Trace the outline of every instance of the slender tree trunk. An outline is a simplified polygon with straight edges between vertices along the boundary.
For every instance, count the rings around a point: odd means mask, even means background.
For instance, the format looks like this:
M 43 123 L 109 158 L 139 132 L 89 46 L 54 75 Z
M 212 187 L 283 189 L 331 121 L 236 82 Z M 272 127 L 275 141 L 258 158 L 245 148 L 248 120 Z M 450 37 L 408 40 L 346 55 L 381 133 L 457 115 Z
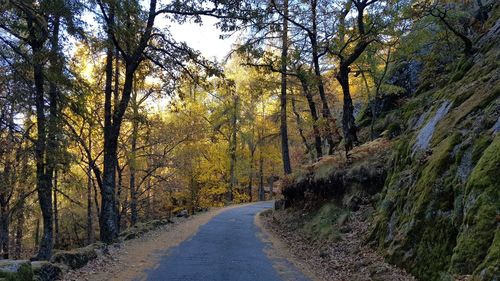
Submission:
M 260 201 L 264 201 L 265 199 L 264 180 L 264 161 L 263 156 L 262 149 L 259 149 L 259 199 Z
M 316 0 L 311 0 L 312 22 L 312 26 L 313 24 L 312 32 L 309 36 L 311 41 L 312 53 L 313 66 L 315 77 L 315 81 L 317 85 L 320 98 L 322 105 L 322 116 L 327 122 L 325 129 L 326 135 L 325 137 L 329 146 L 328 154 L 331 155 L 333 154 L 335 146 L 333 139 L 333 131 L 332 126 L 335 126 L 335 121 L 330 111 L 323 82 L 320 67 L 317 37 L 317 15 L 316 17 L 317 4 Z
M 5 142 L 1 143 L 5 145 L 6 151 L 2 152 L 1 159 L 3 163 L 3 169 L 0 173 L 0 254 L 4 260 L 9 258 L 9 233 L 10 223 L 9 218 L 10 214 L 9 205 L 9 194 L 14 190 L 15 172 L 13 166 L 12 151 L 8 151 L 14 148 L 13 145 L 12 132 L 10 129 L 7 137 L 6 135 Z M 9 125 L 12 126 L 13 121 L 12 112 L 10 112 L 8 118 Z
M 87 244 L 89 245 L 93 243 L 95 238 L 93 222 L 92 201 L 92 190 L 93 186 L 92 173 L 91 155 L 87 155 L 89 160 L 89 164 L 87 168 L 87 227 Z M 91 127 L 89 124 L 88 137 L 88 141 L 89 153 L 92 149 L 92 142 Z
M 313 128 L 314 140 L 314 146 L 316 151 L 316 155 L 317 159 L 321 158 L 323 155 L 322 148 L 322 144 L 320 132 L 318 126 L 318 116 L 315 103 L 312 95 L 309 89 L 308 83 L 306 78 L 299 74 L 299 78 L 303 91 L 303 93 L 306 98 L 313 122 L 312 126 Z
M 287 77 L 286 72 L 287 70 L 288 52 L 288 0 L 284 0 L 283 5 L 283 15 L 284 13 L 283 22 L 282 40 L 281 59 L 281 84 L 280 107 L 280 124 L 281 144 L 283 167 L 285 174 L 290 174 L 292 171 L 290 158 L 289 151 L 289 144 L 287 126 Z
M 16 212 L 16 229 L 15 233 L 14 252 L 14 258 L 16 259 L 20 259 L 21 257 L 22 247 L 22 243 L 24 231 L 23 232 L 25 220 L 24 215 L 24 192 L 21 192 L 20 196 L 21 200 L 19 204 L 19 208 Z
M 58 190 L 58 172 L 56 168 L 54 171 L 54 178 L 53 183 L 54 181 L 53 198 L 54 218 L 55 241 L 55 247 L 61 246 L 60 245 L 60 238 L 59 225 L 58 204 L 57 196 Z
M 44 84 L 43 63 L 41 59 L 44 40 L 35 39 L 31 44 L 34 59 L 33 68 L 33 75 L 35 87 L 35 105 L 37 125 L 37 138 L 35 144 L 36 176 L 36 182 L 38 194 L 38 198 L 41 209 L 43 221 L 43 235 L 39 247 L 37 258 L 41 260 L 47 260 L 52 256 L 53 242 L 52 202 L 52 172 L 46 162 L 47 142 L 44 91 Z M 31 37 L 36 38 L 39 36 L 35 34 L 33 23 L 33 19 L 29 19 Z
M 3 259 L 8 259 L 9 257 L 9 234 L 10 222 L 9 217 L 10 213 L 6 197 L 3 193 L 0 197 L 0 248 L 1 254 Z
M 138 194 L 136 184 L 136 152 L 137 148 L 138 126 L 138 117 L 139 113 L 138 111 L 137 96 L 137 92 L 134 90 L 132 94 L 132 106 L 133 112 L 132 121 L 131 146 L 129 164 L 130 179 L 129 177 L 130 198 L 131 225 L 135 225 L 137 221 L 138 213 L 137 206 Z
M 113 60 L 113 49 L 110 45 L 107 50 L 106 67 L 106 71 L 104 117 L 104 153 L 103 186 L 101 190 L 101 204 L 100 227 L 100 235 L 101 241 L 108 244 L 114 242 L 118 235 L 117 224 L 117 217 L 115 205 L 115 179 L 117 156 L 117 148 L 118 132 L 112 122 L 112 100 Z
M 92 184 L 94 196 L 94 204 L 97 216 L 98 216 L 98 220 L 100 221 L 100 213 L 101 215 L 100 208 L 98 194 L 98 192 L 97 187 L 93 178 L 92 179 Z
M 117 232 L 119 233 L 123 222 L 122 219 L 126 215 L 125 211 L 128 204 L 126 199 L 123 203 L 123 205 L 119 199 L 117 199 L 116 205 L 117 211 L 116 216 L 117 214 Z M 125 167 L 120 167 L 118 163 L 117 164 L 117 180 L 118 178 L 117 186 L 117 190 L 116 194 L 117 198 L 121 198 L 121 196 L 123 189 L 123 171 Z
M 248 189 L 247 187 L 249 198 L 249 202 L 252 202 L 253 200 L 252 196 L 253 182 L 253 178 L 254 170 L 253 172 L 254 166 L 254 160 L 255 148 L 251 147 L 250 152 L 250 161 L 249 174 L 249 178 Z
M 233 201 L 233 195 L 234 189 L 236 185 L 236 170 L 235 172 L 237 158 L 236 160 L 237 137 L 237 123 L 238 105 L 239 101 L 237 96 L 235 94 L 233 97 L 233 107 L 231 121 L 231 130 L 230 147 L 229 151 L 230 155 L 230 179 L 229 190 L 227 196 L 228 201 L 231 202 Z
M 305 154 L 311 153 L 311 159 L 314 160 L 315 158 L 314 153 L 311 149 L 304 134 L 302 127 L 302 122 L 301 117 L 296 107 L 296 102 L 294 98 L 292 98 L 292 109 L 294 114 L 296 118 L 297 127 L 301 138 L 306 150 L 305 149 Z
M 40 237 L 40 220 L 38 217 L 36 220 L 35 226 L 36 224 L 35 229 L 35 240 L 34 238 L 35 245 L 33 246 L 37 247 L 39 245 Z
M 349 84 L 349 67 L 341 67 L 337 75 L 337 79 L 342 87 L 343 93 L 343 123 L 342 121 L 343 128 L 345 151 L 346 149 L 346 156 L 352 148 L 359 143 L 357 136 L 357 129 L 355 124 L 354 113 L 354 109 L 350 93 Z

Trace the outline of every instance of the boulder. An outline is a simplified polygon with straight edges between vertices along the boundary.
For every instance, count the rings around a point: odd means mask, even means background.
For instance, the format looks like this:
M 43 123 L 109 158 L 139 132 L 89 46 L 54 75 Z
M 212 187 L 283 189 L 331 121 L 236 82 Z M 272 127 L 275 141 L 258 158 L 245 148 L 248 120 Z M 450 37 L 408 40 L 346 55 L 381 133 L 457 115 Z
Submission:
M 279 199 L 275 201 L 274 205 L 274 209 L 277 210 L 281 210 L 285 209 L 286 205 L 286 201 L 283 199 Z
M 32 264 L 32 269 L 34 276 L 33 280 L 40 281 L 44 281 L 61 280 L 63 275 L 68 269 L 67 265 L 61 264 L 53 263 L 46 261 L 33 261 Z
M 175 216 L 178 217 L 187 217 L 185 218 L 189 217 L 189 214 L 187 210 L 182 210 Z
M 54 263 L 58 263 L 63 264 L 68 266 L 72 269 L 77 269 L 82 267 L 86 265 L 90 261 L 97 258 L 97 250 L 98 246 L 94 245 L 90 245 L 85 247 L 66 251 L 59 251 L 55 253 L 52 257 L 51 262 Z
M 0 260 L 0 279 L 4 278 L 3 279 L 11 281 L 29 281 L 33 280 L 33 274 L 31 265 L 30 261 L 26 260 Z
M 124 241 L 136 238 L 147 232 L 154 230 L 159 227 L 174 222 L 169 219 L 161 219 L 159 220 L 153 220 L 146 222 L 142 223 L 138 223 L 122 232 L 119 236 L 122 241 Z

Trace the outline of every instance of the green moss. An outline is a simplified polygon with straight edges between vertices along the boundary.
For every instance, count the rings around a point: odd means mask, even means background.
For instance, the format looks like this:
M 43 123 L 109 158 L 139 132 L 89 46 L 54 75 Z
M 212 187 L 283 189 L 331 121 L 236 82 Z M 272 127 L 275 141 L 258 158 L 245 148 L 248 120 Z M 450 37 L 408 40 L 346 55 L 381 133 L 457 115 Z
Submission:
M 433 149 L 433 153 L 430 157 L 429 161 L 423 170 L 420 176 L 416 186 L 416 192 L 420 195 L 417 202 L 417 207 L 424 204 L 431 192 L 430 192 L 436 180 L 441 177 L 442 173 L 446 170 L 451 162 L 451 153 L 456 144 L 460 141 L 459 134 L 453 134 L 441 142 L 438 146 Z
M 457 67 L 450 80 L 450 82 L 455 82 L 461 80 L 474 64 L 473 60 L 471 59 L 465 59 L 461 61 Z
M 319 165 L 318 165 L 315 170 L 314 172 L 313 179 L 316 182 L 320 181 L 324 181 L 328 179 L 334 173 L 337 168 L 337 167 L 328 163 L 323 163 Z
M 18 272 L 0 272 L 0 278 L 3 278 L 8 281 L 29 281 L 33 280 L 33 274 L 32 270 L 31 265 L 27 263 L 28 264 L 22 264 L 17 271 Z
M 395 137 L 401 133 L 401 127 L 399 123 L 391 123 L 387 128 L 387 132 L 386 136 L 390 138 L 391 139 Z
M 500 230 L 497 228 L 495 231 L 495 236 L 493 241 L 489 249 L 486 257 L 482 263 L 477 267 L 474 273 L 473 280 L 494 280 L 495 276 L 497 280 L 500 278 Z
M 419 236 L 419 240 L 416 245 L 415 258 L 412 262 L 414 265 L 410 267 L 410 272 L 422 280 L 439 280 L 448 267 L 452 250 L 455 242 L 456 231 L 453 227 L 449 218 L 445 216 L 439 216 L 426 223 L 423 227 L 415 230 Z
M 394 169 L 391 173 L 387 184 L 387 193 L 377 215 L 376 233 L 371 235 L 383 245 L 388 244 L 390 261 L 406 268 L 413 274 L 423 280 L 438 280 L 448 268 L 450 259 L 455 242 L 457 231 L 453 224 L 450 211 L 453 207 L 454 198 L 453 185 L 445 180 L 449 175 L 449 170 L 455 162 L 452 156 L 453 149 L 460 140 L 459 134 L 453 134 L 433 148 L 433 153 L 425 159 L 413 159 L 409 151 L 408 142 L 403 142 L 397 146 L 397 159 L 393 164 Z M 392 239 L 387 241 L 389 227 L 392 228 Z M 416 181 L 411 180 L 418 174 Z
M 489 135 L 485 134 L 481 135 L 480 135 L 474 143 L 472 149 L 472 162 L 475 163 L 480 159 L 483 154 L 484 150 L 490 145 L 491 141 L 491 139 Z
M 307 221 L 303 227 L 303 231 L 311 238 L 315 239 L 317 238 L 323 240 L 334 241 L 339 238 L 338 225 L 337 220 L 346 213 L 334 203 L 327 203 L 322 206 L 317 212 L 312 215 L 311 219 Z
M 96 247 L 97 243 L 93 245 L 91 245 L 81 248 L 79 248 L 67 251 L 60 251 L 54 254 L 51 259 L 51 262 L 64 264 L 68 266 L 72 269 L 77 269 L 82 267 L 86 265 L 90 261 L 97 257 Z
M 482 263 L 487 254 L 494 237 L 497 223 L 495 218 L 500 212 L 500 186 L 498 180 L 498 171 L 500 171 L 500 136 L 497 136 L 484 152 L 471 174 L 467 183 L 464 199 L 466 203 L 465 214 L 463 225 L 457 239 L 457 244 L 453 252 L 451 267 L 451 271 L 462 274 L 471 274 Z

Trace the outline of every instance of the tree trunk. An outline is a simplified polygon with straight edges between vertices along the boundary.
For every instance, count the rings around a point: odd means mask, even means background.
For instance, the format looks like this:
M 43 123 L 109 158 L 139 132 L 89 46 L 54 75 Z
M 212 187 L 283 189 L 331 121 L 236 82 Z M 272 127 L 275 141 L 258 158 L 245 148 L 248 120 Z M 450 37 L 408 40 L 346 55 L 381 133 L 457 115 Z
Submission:
M 58 172 L 56 168 L 54 171 L 54 178 L 53 183 L 54 181 L 53 198 L 54 218 L 55 239 L 55 247 L 61 246 L 60 245 L 60 239 L 59 226 L 58 205 L 57 195 L 58 191 Z
M 132 94 L 132 107 L 133 111 L 132 120 L 131 147 L 129 163 L 129 168 L 130 176 L 129 180 L 130 198 L 131 225 L 135 225 L 137 221 L 138 214 L 137 205 L 137 193 L 138 195 L 136 184 L 136 152 L 137 148 L 138 126 L 138 115 L 137 92 L 134 90 Z
M 253 178 L 254 170 L 253 172 L 254 166 L 254 158 L 255 150 L 252 146 L 251 148 L 250 153 L 250 161 L 249 174 L 249 178 L 248 189 L 247 187 L 249 198 L 249 202 L 252 202 L 253 200 L 252 196 L 253 182 Z
M 238 96 L 234 95 L 233 98 L 233 107 L 231 121 L 231 130 L 230 147 L 229 151 L 230 157 L 230 179 L 229 190 L 227 196 L 228 201 L 231 202 L 233 201 L 233 195 L 234 189 L 236 185 L 236 173 L 235 169 L 236 163 L 237 133 L 237 117 L 238 105 L 239 99 L 238 101 Z
M 297 127 L 301 138 L 306 150 L 305 149 L 305 154 L 311 153 L 311 160 L 314 160 L 315 158 L 314 153 L 311 149 L 304 134 L 302 127 L 302 122 L 301 117 L 299 113 L 296 108 L 296 103 L 295 98 L 292 98 L 292 109 L 294 114 L 296 118 Z
M 8 259 L 9 257 L 9 230 L 10 226 L 9 213 L 9 209 L 6 196 L 3 193 L 0 197 L 0 251 L 3 259 Z
M 284 0 L 283 5 L 283 15 L 284 13 L 283 22 L 282 40 L 281 59 L 281 84 L 280 107 L 280 126 L 281 144 L 283 167 L 285 174 L 290 174 L 292 171 L 290 158 L 289 151 L 289 146 L 287 126 L 287 77 L 286 73 L 287 69 L 288 51 L 288 0 Z
M 18 197 L 22 198 L 19 204 L 19 208 L 16 212 L 16 229 L 15 233 L 14 254 L 14 258 L 16 259 L 20 259 L 21 257 L 22 247 L 22 243 L 24 231 L 23 232 L 25 220 L 24 215 L 24 192 L 21 192 L 20 196 Z
M 262 151 L 260 148 L 259 153 L 259 199 L 260 201 L 264 201 L 265 199 L 264 180 L 264 161 Z
M 333 154 L 335 146 L 333 139 L 333 131 L 332 127 L 336 124 L 329 108 L 325 90 L 323 82 L 320 68 L 318 48 L 317 37 L 317 19 L 316 14 L 317 4 L 316 0 L 311 1 L 312 19 L 312 26 L 313 24 L 312 34 L 309 35 L 312 49 L 312 54 L 313 66 L 318 90 L 322 104 L 322 116 L 327 122 L 325 129 L 326 133 L 325 137 L 329 146 L 328 154 L 331 155 Z
M 316 159 L 320 159 L 323 155 L 322 148 L 322 144 L 320 132 L 318 126 L 318 116 L 315 103 L 312 95 L 309 89 L 309 86 L 306 78 L 299 74 L 299 78 L 303 91 L 303 93 L 306 98 L 313 122 L 312 126 L 313 128 L 314 140 L 315 138 L 314 144 L 316 152 Z
M 102 242 L 109 244 L 115 241 L 118 235 L 117 226 L 117 216 L 115 210 L 115 179 L 117 156 L 117 148 L 118 132 L 112 122 L 112 100 L 113 60 L 113 48 L 108 46 L 106 64 L 105 100 L 104 111 L 105 111 L 104 132 L 104 154 L 103 185 L 101 191 L 100 237 Z
M 123 203 L 120 200 L 123 189 L 123 171 L 125 167 L 120 167 L 118 162 L 117 165 L 117 180 L 118 178 L 117 186 L 117 190 L 116 194 L 117 198 L 116 202 L 117 214 L 116 212 L 117 218 L 117 228 L 118 228 L 117 232 L 119 233 L 123 222 L 122 219 L 126 214 L 125 210 L 126 210 L 128 204 L 126 199 Z
M 354 113 L 354 109 L 350 93 L 349 84 L 349 67 L 341 67 L 337 75 L 337 79 L 341 86 L 343 91 L 343 120 L 342 124 L 346 154 L 347 155 L 352 148 L 359 143 L 357 136 L 357 129 L 355 124 Z
M 91 155 L 87 155 L 89 160 L 89 164 L 87 168 L 87 223 L 86 227 L 87 237 L 87 244 L 89 245 L 93 243 L 95 238 L 93 222 L 92 203 L 92 186 L 93 188 L 92 172 Z M 91 126 L 89 124 L 88 137 L 88 141 L 89 153 L 92 149 L 91 130 Z
M 37 138 L 35 142 L 36 178 L 36 185 L 38 193 L 38 198 L 41 209 L 43 221 L 43 233 L 38 252 L 37 259 L 43 260 L 47 260 L 52 256 L 53 239 L 52 204 L 52 173 L 50 165 L 47 165 L 46 160 L 47 145 L 46 124 L 44 93 L 44 80 L 42 56 L 43 43 L 37 40 L 31 44 L 34 59 L 33 66 L 33 75 L 35 87 L 35 105 L 37 125 Z M 31 26 L 30 33 L 34 33 L 33 26 Z M 38 35 L 30 35 L 36 38 Z M 33 23 L 31 18 L 31 23 Z

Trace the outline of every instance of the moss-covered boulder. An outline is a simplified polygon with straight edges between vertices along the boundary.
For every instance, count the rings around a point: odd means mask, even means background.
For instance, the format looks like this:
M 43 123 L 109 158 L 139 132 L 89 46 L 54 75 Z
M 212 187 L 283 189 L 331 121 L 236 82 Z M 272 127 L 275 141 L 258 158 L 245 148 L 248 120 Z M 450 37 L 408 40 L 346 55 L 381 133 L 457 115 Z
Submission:
M 8 281 L 29 281 L 33 280 L 33 274 L 31 265 L 30 261 L 26 260 L 0 260 L 0 279 L 2 278 Z
M 132 239 L 139 237 L 145 233 L 156 229 L 161 226 L 171 223 L 173 223 L 171 220 L 167 219 L 160 219 L 158 220 L 153 220 L 146 222 L 142 223 L 138 223 L 131 227 L 120 233 L 119 238 L 123 241 L 129 240 Z
M 498 270 L 500 262 L 498 255 L 500 244 L 494 239 L 498 232 L 500 204 L 500 185 L 498 178 L 500 171 L 500 135 L 497 136 L 484 152 L 471 174 L 465 190 L 464 199 L 464 220 L 460 228 L 460 233 L 458 234 L 456 246 L 453 251 L 453 255 L 451 261 L 451 271 L 458 273 L 469 273 L 477 270 L 478 274 L 485 269 L 491 272 L 496 270 L 496 274 L 500 274 Z M 485 260 L 486 255 L 490 258 Z M 481 268 L 477 267 L 481 264 Z
M 57 263 L 66 265 L 72 269 L 77 269 L 82 267 L 86 265 L 90 261 L 98 257 L 98 252 L 104 245 L 97 243 L 84 247 L 66 251 L 59 251 L 55 253 L 52 257 L 50 261 L 53 263 Z
M 48 261 L 33 261 L 32 264 L 33 276 L 34 274 L 33 280 L 40 281 L 44 281 L 61 280 L 64 274 L 69 268 L 65 265 L 56 263 L 52 263 Z
M 453 280 L 453 276 L 473 275 L 474 280 L 500 280 L 499 265 L 500 245 L 498 236 L 500 221 L 500 136 L 493 128 L 500 117 L 500 70 L 497 62 L 500 55 L 500 48 L 491 48 L 476 55 L 466 71 L 448 84 L 435 87 L 412 98 L 401 109 L 402 124 L 407 124 L 404 133 L 395 140 L 391 165 L 378 206 L 374 229 L 370 238 L 379 248 L 389 261 L 405 268 L 420 280 Z

